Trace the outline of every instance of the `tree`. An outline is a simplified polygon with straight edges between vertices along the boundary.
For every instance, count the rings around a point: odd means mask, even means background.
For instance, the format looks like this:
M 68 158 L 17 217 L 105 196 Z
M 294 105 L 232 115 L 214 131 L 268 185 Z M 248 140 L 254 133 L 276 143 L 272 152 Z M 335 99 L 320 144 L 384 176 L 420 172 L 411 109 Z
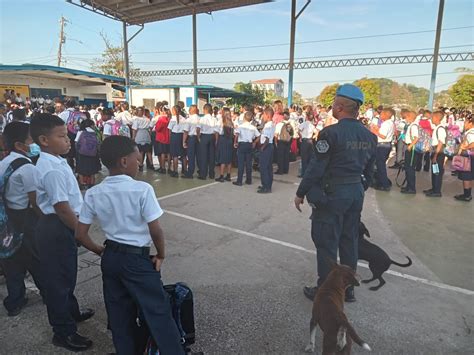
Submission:
M 474 98 L 474 74 L 462 75 L 455 84 L 449 88 L 448 92 L 455 106 L 459 108 L 470 108 L 473 106 Z
M 322 105 L 326 107 L 331 106 L 334 100 L 337 88 L 340 87 L 338 83 L 330 85 L 329 85 L 325 87 L 317 98 L 317 101 Z
M 303 97 L 299 92 L 295 91 L 293 91 L 293 104 L 300 106 L 304 105 L 304 101 Z
M 380 103 L 380 97 L 381 95 L 380 84 L 373 79 L 364 78 L 358 80 L 353 83 L 357 86 L 363 91 L 364 97 L 366 103 L 372 103 L 376 108 Z
M 253 88 L 251 83 L 237 82 L 234 86 L 234 90 L 242 93 L 246 96 L 232 98 L 227 101 L 228 105 L 238 106 L 251 105 L 263 105 L 265 101 L 265 93 L 257 87 Z

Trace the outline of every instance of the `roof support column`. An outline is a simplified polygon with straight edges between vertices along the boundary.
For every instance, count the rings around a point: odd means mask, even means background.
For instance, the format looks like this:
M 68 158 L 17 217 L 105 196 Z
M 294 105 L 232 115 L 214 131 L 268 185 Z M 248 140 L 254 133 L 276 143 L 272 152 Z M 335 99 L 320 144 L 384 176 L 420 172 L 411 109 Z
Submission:
M 198 85 L 197 63 L 197 17 L 195 7 L 193 10 L 192 20 L 193 34 L 193 85 Z
M 292 0 L 291 15 L 290 45 L 289 66 L 288 92 L 288 106 L 292 106 L 293 84 L 294 58 L 295 46 L 295 42 L 296 22 L 298 18 L 304 11 L 312 0 L 308 0 L 301 10 L 296 15 L 296 0 Z
M 444 0 L 440 0 L 439 5 L 436 33 L 435 42 L 433 61 L 431 77 L 430 89 L 428 105 L 428 110 L 433 110 L 434 97 L 435 93 L 435 86 L 436 82 L 437 68 L 439 53 L 440 40 L 442 25 L 443 16 L 444 8 Z

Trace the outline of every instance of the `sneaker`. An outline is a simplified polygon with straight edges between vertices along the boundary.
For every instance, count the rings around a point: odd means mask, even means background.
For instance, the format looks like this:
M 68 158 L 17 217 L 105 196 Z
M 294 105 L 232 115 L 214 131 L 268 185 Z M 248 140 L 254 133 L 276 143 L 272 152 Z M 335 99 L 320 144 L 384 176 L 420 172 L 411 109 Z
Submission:
M 306 286 L 303 288 L 303 292 L 306 297 L 310 300 L 313 301 L 316 295 L 318 288 L 317 286 L 312 287 L 308 286 Z
M 472 200 L 472 196 L 466 196 L 463 194 L 458 195 L 454 196 L 455 199 L 459 201 L 470 202 Z

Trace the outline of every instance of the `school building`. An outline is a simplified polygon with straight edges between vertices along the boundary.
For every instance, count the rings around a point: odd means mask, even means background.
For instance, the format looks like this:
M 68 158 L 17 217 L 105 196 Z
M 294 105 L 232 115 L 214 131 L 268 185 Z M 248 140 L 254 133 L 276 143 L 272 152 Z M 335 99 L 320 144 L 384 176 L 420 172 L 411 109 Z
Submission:
M 62 98 L 66 97 L 74 97 L 82 104 L 98 104 L 102 103 L 106 106 L 118 101 L 125 101 L 125 79 L 118 77 L 80 70 L 46 65 L 24 64 L 22 65 L 0 65 L 0 97 L 3 97 L 4 91 L 13 89 L 17 93 L 19 92 L 23 98 L 34 96 L 44 98 L 48 96 L 52 99 L 56 97 Z

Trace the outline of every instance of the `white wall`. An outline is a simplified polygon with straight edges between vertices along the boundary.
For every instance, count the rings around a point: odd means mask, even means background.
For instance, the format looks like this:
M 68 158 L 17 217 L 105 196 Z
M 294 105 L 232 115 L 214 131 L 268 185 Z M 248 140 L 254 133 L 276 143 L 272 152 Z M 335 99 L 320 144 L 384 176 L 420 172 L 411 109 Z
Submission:
M 195 93 L 195 88 L 191 87 L 181 87 L 179 93 L 179 100 L 184 102 L 186 107 L 186 111 L 190 112 L 189 111 L 189 107 L 187 104 L 186 99 L 189 97 L 193 98 L 192 99 L 192 104 L 196 104 L 196 98 L 194 97 Z
M 129 92 L 130 101 L 130 105 L 139 106 L 143 106 L 143 99 L 153 99 L 157 102 L 166 100 L 171 105 L 175 104 L 174 89 L 160 88 L 156 89 L 150 88 L 141 88 L 135 87 L 137 88 L 131 88 Z
M 86 82 L 67 79 L 53 79 L 33 77 L 29 77 L 21 75 L 0 75 L 0 84 L 27 85 L 31 88 L 60 89 L 63 95 L 78 97 L 80 101 L 86 98 L 93 98 L 104 99 L 108 101 L 112 101 L 112 89 L 111 84 L 100 85 L 99 83 L 96 85 L 90 82 Z M 84 84 L 92 84 L 91 86 Z

